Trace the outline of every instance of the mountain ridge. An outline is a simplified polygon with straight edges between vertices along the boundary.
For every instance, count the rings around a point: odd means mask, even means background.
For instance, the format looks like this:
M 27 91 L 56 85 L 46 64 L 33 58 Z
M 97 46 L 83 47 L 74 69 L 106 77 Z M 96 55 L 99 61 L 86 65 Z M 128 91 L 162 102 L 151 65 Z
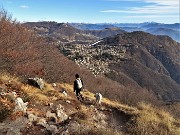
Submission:
M 146 22 L 144 23 L 112 23 L 108 24 L 104 23 L 94 24 L 76 23 L 70 23 L 70 25 L 76 28 L 83 30 L 88 30 L 86 29 L 93 30 L 101 30 L 105 28 L 105 25 L 108 28 L 116 27 L 129 32 L 138 31 L 143 31 L 148 32 L 152 34 L 159 35 L 167 35 L 174 39 L 175 40 L 179 42 L 180 42 L 180 23 L 168 24 L 159 23 L 153 22 Z M 158 29 L 164 29 L 164 32 L 158 32 Z M 156 29 L 156 31 L 148 31 L 148 29 Z M 93 28 L 91 28 L 91 25 L 93 25 Z M 170 30 L 172 31 L 168 31 L 168 29 Z

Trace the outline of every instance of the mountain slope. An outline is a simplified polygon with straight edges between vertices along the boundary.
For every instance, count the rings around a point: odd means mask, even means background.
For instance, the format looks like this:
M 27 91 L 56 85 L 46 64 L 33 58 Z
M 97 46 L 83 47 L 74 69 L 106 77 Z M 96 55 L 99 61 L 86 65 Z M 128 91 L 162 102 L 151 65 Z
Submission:
M 48 22 L 29 22 L 24 24 L 24 26 L 31 28 L 33 28 L 38 34 L 53 38 L 54 39 L 63 41 L 67 42 L 75 40 L 94 40 L 97 38 L 93 36 L 85 33 L 82 30 L 78 29 L 75 28 L 71 26 L 67 23 Z
M 111 64 L 109 67 L 118 72 L 122 72 L 124 73 L 135 80 L 137 81 L 140 86 L 145 87 L 154 91 L 157 92 L 161 89 L 161 94 L 164 93 L 171 93 L 171 98 L 175 97 L 175 99 L 180 99 L 180 88 L 179 83 L 180 63 L 179 59 L 180 55 L 180 44 L 165 36 L 154 36 L 147 33 L 141 32 L 133 32 L 131 33 L 125 33 L 124 35 L 120 35 L 110 38 L 106 38 L 103 43 L 102 41 L 100 45 L 110 45 L 108 46 L 117 45 L 124 46 L 126 49 L 126 53 L 125 53 L 128 60 L 117 62 L 119 63 Z M 154 85 L 153 87 L 149 87 L 150 85 Z M 171 78 L 175 80 L 171 80 L 171 79 Z M 169 94 L 165 94 L 166 96 Z
M 104 74 L 111 79 L 126 87 L 133 86 L 128 89 L 136 89 L 136 91 L 140 88 L 144 88 L 149 90 L 156 94 L 159 99 L 163 99 L 166 101 L 179 100 L 180 98 L 179 72 L 180 68 L 179 55 L 180 45 L 167 36 L 156 36 L 143 32 L 134 32 L 130 33 L 125 33 L 117 35 L 113 37 L 108 37 L 101 40 L 91 45 L 81 45 L 82 51 L 75 47 L 73 48 L 74 45 L 68 45 L 64 46 L 65 50 L 69 50 L 71 55 L 66 56 L 72 59 L 82 67 L 87 68 L 95 74 Z

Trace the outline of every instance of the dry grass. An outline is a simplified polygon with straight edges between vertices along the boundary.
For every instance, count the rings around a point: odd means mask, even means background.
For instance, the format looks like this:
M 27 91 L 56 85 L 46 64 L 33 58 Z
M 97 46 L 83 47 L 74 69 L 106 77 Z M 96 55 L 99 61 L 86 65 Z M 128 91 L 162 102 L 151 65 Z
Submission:
M 28 94 L 28 97 L 29 95 L 32 99 L 44 102 L 47 101 L 49 101 L 48 97 L 44 95 L 42 91 L 40 89 L 27 85 L 23 85 L 21 88 L 23 89 L 21 90 Z
M 180 121 L 179 120 L 175 120 L 170 114 L 164 111 L 147 104 L 142 103 L 140 104 L 139 105 L 139 110 L 140 110 L 138 115 L 135 115 L 130 126 L 129 131 L 130 129 L 131 134 L 140 135 L 176 135 L 180 134 L 179 129 L 180 127 L 178 127 Z
M 57 84 L 57 87 L 54 88 L 51 84 L 45 83 L 45 86 L 43 90 L 41 90 L 35 87 L 28 85 L 24 85 L 21 87 L 22 91 L 23 91 L 29 95 L 32 99 L 37 100 L 43 103 L 46 102 L 46 103 L 48 102 L 52 102 L 58 100 L 65 100 L 63 101 L 69 100 L 73 100 L 75 99 L 71 96 L 65 96 L 63 93 L 59 92 L 63 89 L 67 91 L 68 95 L 71 93 L 73 93 L 72 86 L 68 84 Z
M 116 101 L 112 101 L 106 98 L 103 98 L 102 102 L 102 106 L 113 109 L 116 109 L 128 115 L 132 118 L 128 123 L 128 130 L 130 134 L 137 135 L 176 135 L 180 134 L 180 120 L 178 119 L 174 119 L 169 113 L 165 111 L 148 104 L 143 103 L 139 104 L 137 108 L 123 104 L 120 103 Z M 45 83 L 45 87 L 43 90 L 21 83 L 17 77 L 14 77 L 6 73 L 1 73 L 0 77 L 0 81 L 7 82 L 11 79 L 15 86 L 20 84 L 20 91 L 27 94 L 27 95 L 31 100 L 38 101 L 43 103 L 48 102 L 46 103 L 52 102 L 58 100 L 69 100 L 73 101 L 77 100 L 73 92 L 73 86 L 65 83 L 57 83 L 57 87 L 52 87 L 52 85 L 47 83 Z M 92 113 L 93 115 L 93 112 L 89 107 L 84 104 L 80 104 L 80 107 L 79 111 L 73 113 L 76 114 L 75 119 L 81 123 L 93 127 L 93 121 L 90 114 Z M 106 129 L 108 130 L 104 130 L 96 128 L 96 129 L 84 131 L 83 133 L 76 133 L 79 134 L 95 134 L 99 135 L 104 134 L 108 135 L 109 134 L 116 134 L 118 135 L 122 133 L 116 133 L 112 130 Z M 13 109 L 11 108 L 7 110 L 7 106 L 5 105 L 3 100 L 1 100 L 2 102 L 1 112 L 3 115 L 2 119 L 4 119 L 10 115 L 9 113 L 4 113 L 4 111 L 6 112 Z M 83 93 L 84 97 L 91 100 L 92 104 L 95 99 L 94 94 L 90 92 L 86 89 Z M 57 90 L 66 90 L 68 94 L 68 96 L 67 97 L 62 94 Z M 74 102 L 74 106 L 75 105 L 80 103 Z
M 19 78 L 8 73 L 4 71 L 0 71 L 0 80 L 6 82 L 14 81 L 18 82 L 21 80 Z
M 9 101 L 5 100 L 4 101 L 1 97 L 0 100 L 0 122 L 1 122 L 5 119 L 12 114 L 14 108 L 14 104 Z
M 113 131 L 112 129 L 107 129 L 101 128 L 103 129 L 99 128 L 98 129 L 96 128 L 92 128 L 87 130 L 86 130 L 82 132 L 83 131 L 79 131 L 78 133 L 78 131 L 74 134 L 79 135 L 125 135 L 122 133 Z
M 69 84 L 65 83 L 59 83 L 58 86 L 62 89 L 64 89 L 70 92 L 73 92 L 73 86 Z
M 102 103 L 103 105 L 104 103 L 104 105 L 109 107 L 110 108 L 115 108 L 124 112 L 124 113 L 131 114 L 135 114 L 133 113 L 137 114 L 138 113 L 138 109 L 134 107 L 132 107 L 128 105 L 122 104 L 120 102 L 109 100 L 108 98 L 104 98 L 103 96 Z M 83 94 L 84 96 L 88 98 L 88 99 L 95 100 L 94 94 L 88 91 L 85 91 Z

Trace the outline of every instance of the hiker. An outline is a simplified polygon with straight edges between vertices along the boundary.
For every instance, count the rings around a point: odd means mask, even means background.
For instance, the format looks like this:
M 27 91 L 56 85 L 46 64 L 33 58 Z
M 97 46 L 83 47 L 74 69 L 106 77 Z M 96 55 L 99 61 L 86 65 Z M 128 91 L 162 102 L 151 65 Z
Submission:
M 96 100 L 95 104 L 100 105 L 101 105 L 102 98 L 102 94 L 101 93 L 97 93 L 93 96 L 97 99 Z
M 81 97 L 81 100 L 83 100 L 82 94 L 80 92 L 82 91 L 83 87 L 83 82 L 80 78 L 78 74 L 76 74 L 75 77 L 76 78 L 74 82 L 74 92 L 76 92 L 76 96 L 79 101 Z

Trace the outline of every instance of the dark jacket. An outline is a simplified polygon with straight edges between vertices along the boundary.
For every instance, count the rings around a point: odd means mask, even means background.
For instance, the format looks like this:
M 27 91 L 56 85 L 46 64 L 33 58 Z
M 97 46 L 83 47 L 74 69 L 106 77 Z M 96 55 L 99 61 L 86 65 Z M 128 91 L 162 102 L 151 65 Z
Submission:
M 83 81 L 79 78 L 77 78 L 74 82 L 74 92 L 77 91 L 81 91 L 82 88 L 78 89 L 80 88 L 78 88 L 77 79 L 80 79 L 83 87 Z

